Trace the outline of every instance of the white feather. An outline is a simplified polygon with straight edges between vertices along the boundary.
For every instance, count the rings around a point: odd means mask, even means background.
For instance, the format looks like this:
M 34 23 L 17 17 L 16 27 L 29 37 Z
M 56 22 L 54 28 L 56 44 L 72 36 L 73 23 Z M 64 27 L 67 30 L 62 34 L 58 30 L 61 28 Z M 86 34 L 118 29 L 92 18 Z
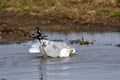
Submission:
M 46 54 L 48 56 L 55 57 L 59 57 L 57 56 L 62 57 L 67 57 L 71 54 L 69 53 L 74 53 L 75 51 L 76 50 L 72 48 L 69 46 L 65 44 L 67 43 L 59 42 L 52 41 L 46 40 L 41 40 L 41 44 L 39 43 L 37 43 L 31 46 L 31 48 L 29 50 L 30 53 L 41 53 L 39 52 Z
M 36 42 L 38 43 L 35 43 L 34 46 L 33 44 L 29 50 L 30 53 L 40 53 L 40 43 Z

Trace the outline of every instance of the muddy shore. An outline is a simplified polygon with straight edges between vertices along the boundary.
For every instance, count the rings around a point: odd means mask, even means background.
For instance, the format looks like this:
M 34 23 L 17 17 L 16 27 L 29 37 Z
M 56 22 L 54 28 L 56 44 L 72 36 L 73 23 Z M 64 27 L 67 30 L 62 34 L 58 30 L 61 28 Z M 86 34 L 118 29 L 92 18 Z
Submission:
M 0 44 L 11 43 L 20 43 L 29 40 L 29 35 L 34 31 L 36 26 L 39 26 L 43 32 L 47 31 L 56 32 L 68 32 L 72 31 L 83 32 L 96 32 L 112 31 L 119 32 L 120 30 L 120 22 L 119 24 L 120 19 L 118 18 L 106 18 L 106 20 L 104 20 L 101 18 L 96 19 L 96 22 L 88 22 L 84 20 L 79 21 L 75 21 L 66 17 L 62 16 L 64 17 L 41 17 L 35 14 L 28 13 L 24 12 L 17 12 L 1 10 L 0 13 Z

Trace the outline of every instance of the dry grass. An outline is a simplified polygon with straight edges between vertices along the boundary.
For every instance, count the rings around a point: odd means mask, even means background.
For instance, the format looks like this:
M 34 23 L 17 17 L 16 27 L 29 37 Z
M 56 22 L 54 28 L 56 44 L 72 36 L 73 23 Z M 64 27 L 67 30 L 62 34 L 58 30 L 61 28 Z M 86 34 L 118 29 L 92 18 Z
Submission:
M 73 20 L 74 22 L 82 20 L 82 21 L 89 22 L 95 22 L 97 17 L 101 17 L 102 16 L 104 18 L 106 16 L 119 17 L 120 15 L 119 13 L 120 9 L 118 4 L 120 4 L 120 0 L 0 0 L 0 9 L 3 10 L 13 11 L 18 12 L 16 11 L 31 13 L 29 14 L 37 15 L 41 17 L 47 17 L 51 19 L 53 18 L 54 19 L 66 19 Z

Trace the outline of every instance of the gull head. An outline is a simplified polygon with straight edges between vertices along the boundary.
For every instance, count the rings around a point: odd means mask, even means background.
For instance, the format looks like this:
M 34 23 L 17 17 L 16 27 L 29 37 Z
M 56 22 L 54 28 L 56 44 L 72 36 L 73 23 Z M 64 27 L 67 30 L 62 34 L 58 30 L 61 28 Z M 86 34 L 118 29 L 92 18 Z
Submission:
M 75 53 L 75 49 L 73 48 L 74 49 L 69 49 L 70 54 L 71 53 Z
M 60 57 L 69 57 L 70 53 L 75 53 L 75 49 L 71 49 L 63 48 L 60 52 L 59 58 Z

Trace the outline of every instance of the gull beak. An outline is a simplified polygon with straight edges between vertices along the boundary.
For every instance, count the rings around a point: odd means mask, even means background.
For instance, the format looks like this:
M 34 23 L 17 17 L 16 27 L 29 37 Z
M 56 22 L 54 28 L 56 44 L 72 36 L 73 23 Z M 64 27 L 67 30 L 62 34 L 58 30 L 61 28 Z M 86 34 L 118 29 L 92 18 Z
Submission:
M 71 53 L 75 53 L 75 49 L 69 49 L 70 54 Z

